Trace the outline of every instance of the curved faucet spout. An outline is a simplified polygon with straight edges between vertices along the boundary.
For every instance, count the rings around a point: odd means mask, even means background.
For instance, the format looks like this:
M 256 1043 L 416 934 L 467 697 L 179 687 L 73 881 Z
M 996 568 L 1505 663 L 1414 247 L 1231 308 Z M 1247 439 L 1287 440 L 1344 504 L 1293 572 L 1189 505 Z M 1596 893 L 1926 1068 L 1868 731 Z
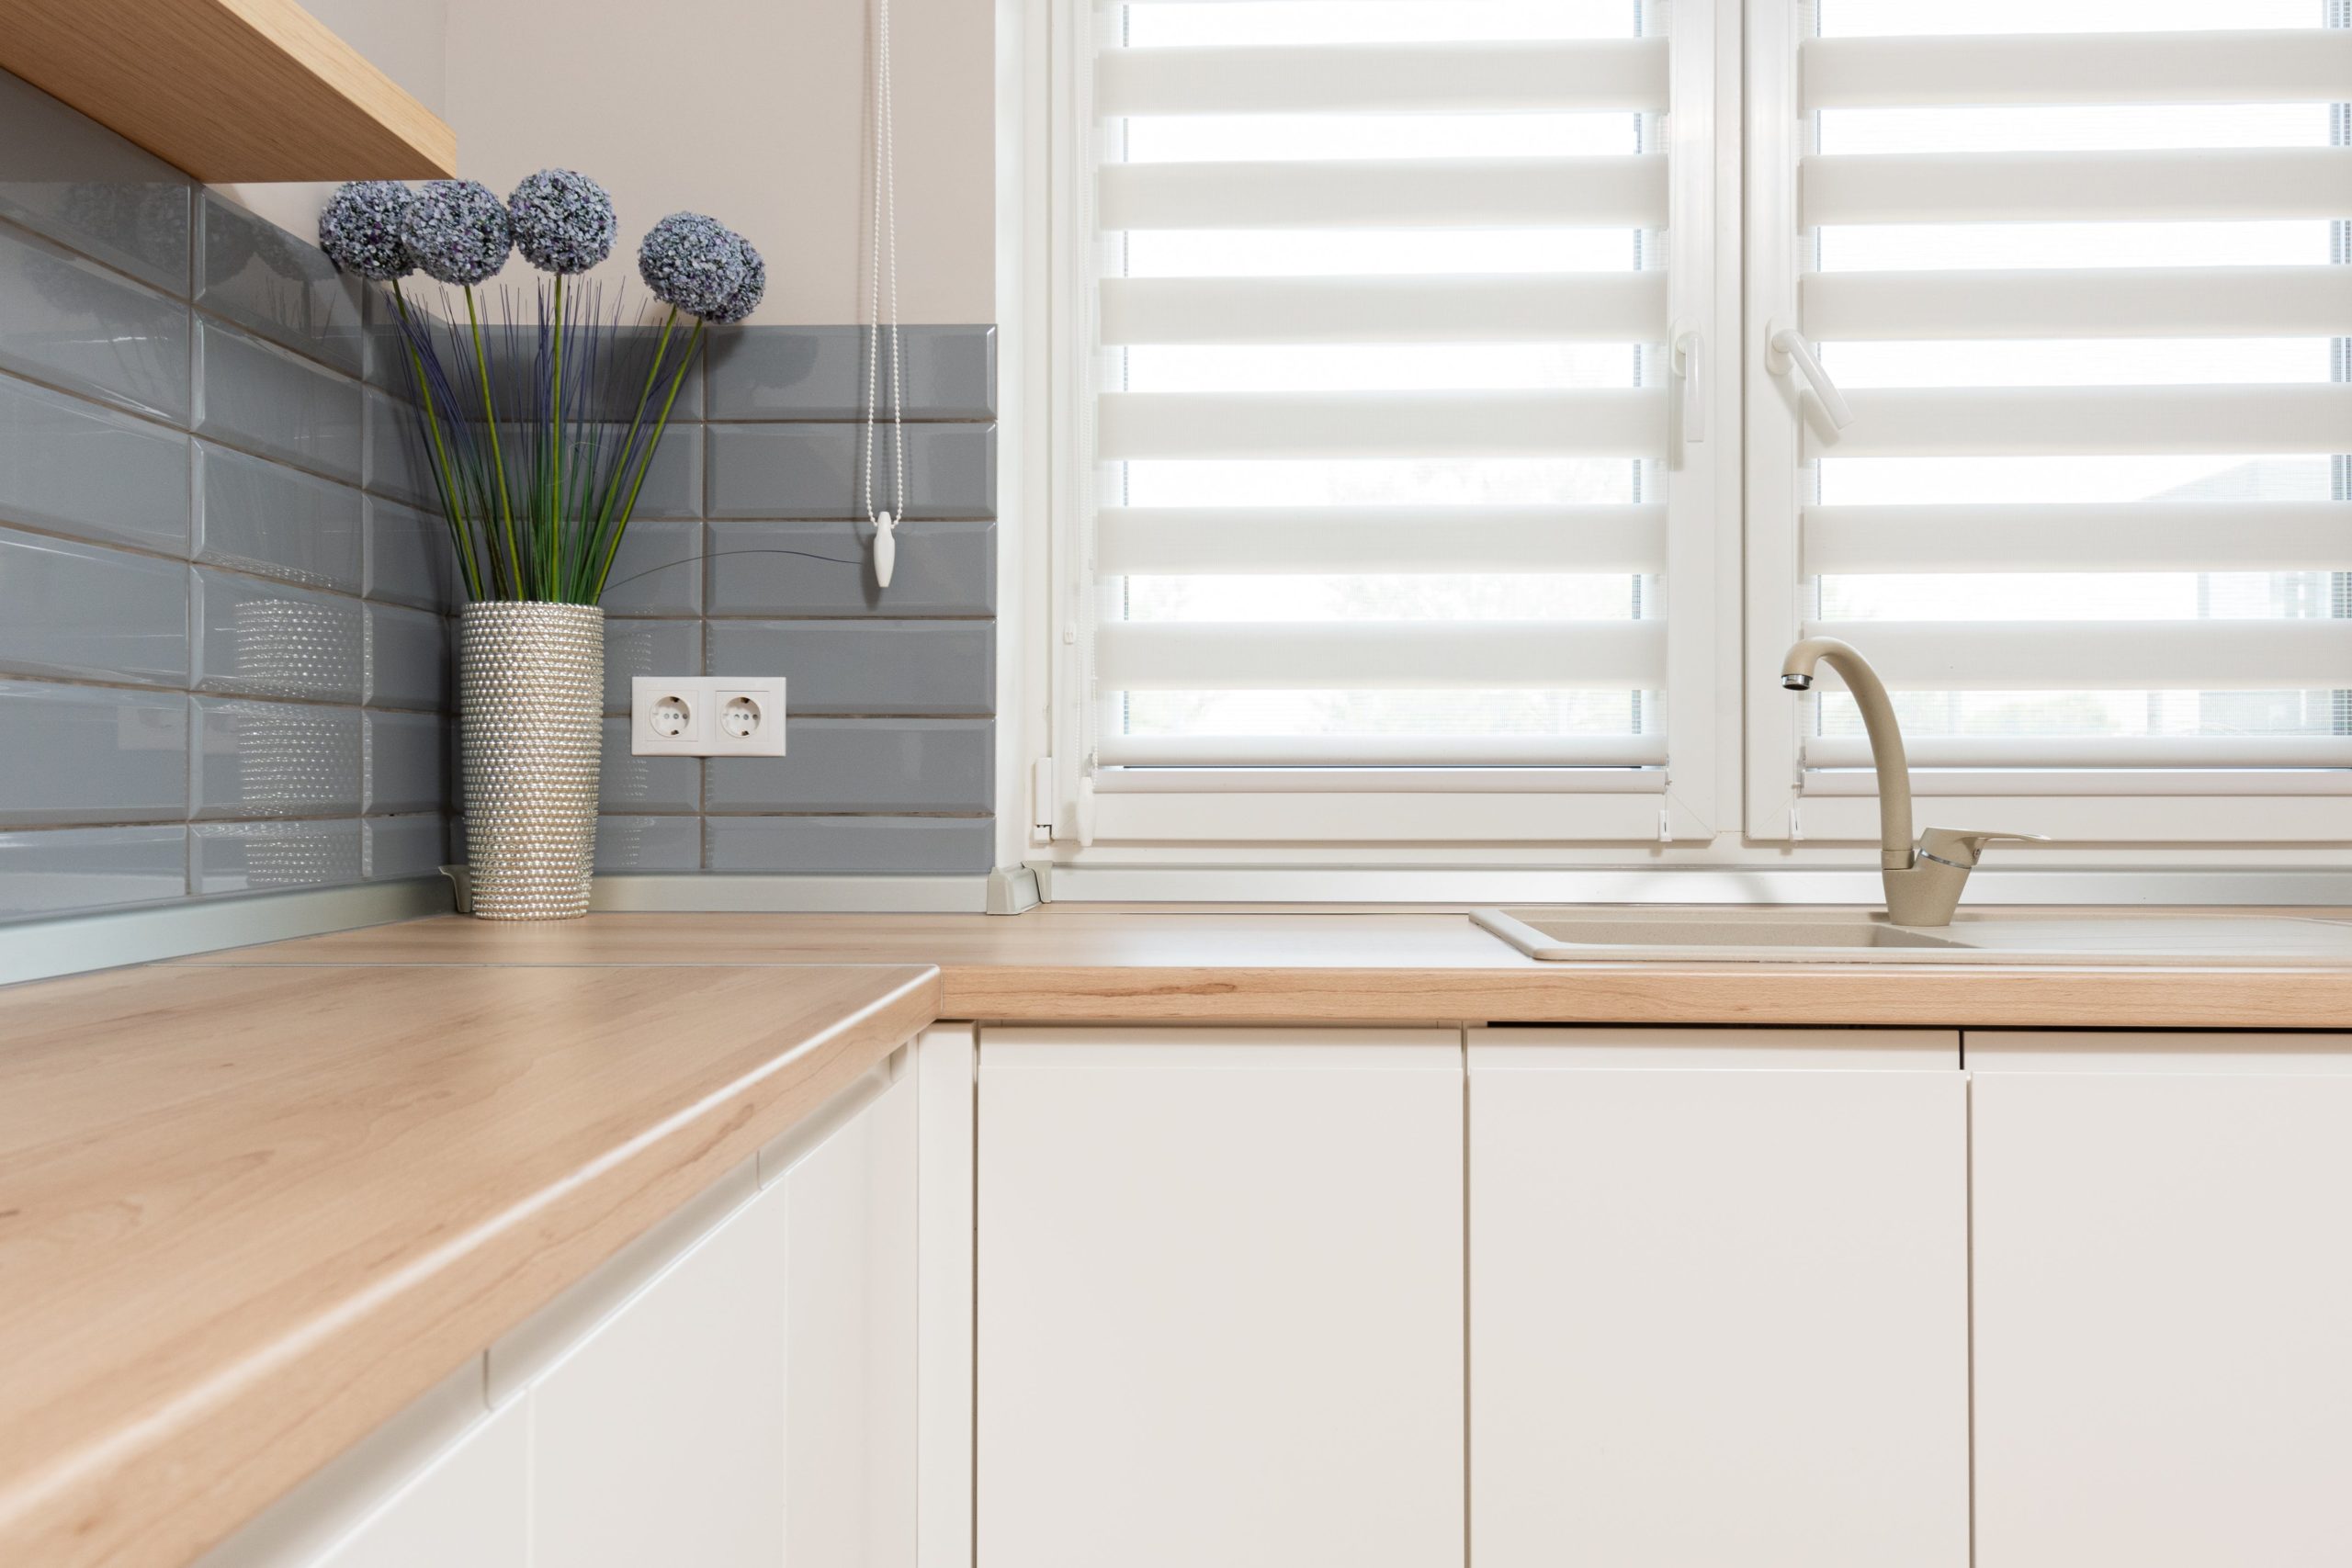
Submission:
M 1817 665 L 1826 663 L 1842 678 L 1860 708 L 1871 751 L 1879 795 L 1883 869 L 1893 871 L 1907 870 L 1915 863 L 1911 791 L 1906 755 L 1894 711 L 1884 685 L 1865 658 L 1850 645 L 1831 637 L 1809 637 L 1792 645 L 1784 659 L 1781 682 L 1790 691 L 1810 690 Z

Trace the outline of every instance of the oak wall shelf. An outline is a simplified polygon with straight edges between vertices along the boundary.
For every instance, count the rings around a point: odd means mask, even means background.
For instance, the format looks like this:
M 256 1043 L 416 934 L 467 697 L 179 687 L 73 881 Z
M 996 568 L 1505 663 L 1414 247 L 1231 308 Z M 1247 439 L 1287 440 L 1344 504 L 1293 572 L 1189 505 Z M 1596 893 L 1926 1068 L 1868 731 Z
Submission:
M 454 175 L 457 143 L 451 129 L 293 0 L 0 0 L 0 65 L 205 182 L 336 181 L 354 178 L 430 178 Z

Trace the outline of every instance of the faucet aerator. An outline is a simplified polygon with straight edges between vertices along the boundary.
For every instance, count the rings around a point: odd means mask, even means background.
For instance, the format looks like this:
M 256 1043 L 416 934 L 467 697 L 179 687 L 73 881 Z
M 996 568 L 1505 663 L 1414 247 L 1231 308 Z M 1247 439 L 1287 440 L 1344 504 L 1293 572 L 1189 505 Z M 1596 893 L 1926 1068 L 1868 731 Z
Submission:
M 1811 689 L 1813 682 L 1812 676 L 1801 674 L 1784 674 L 1781 678 L 1781 683 L 1785 689 L 1796 692 L 1804 692 Z

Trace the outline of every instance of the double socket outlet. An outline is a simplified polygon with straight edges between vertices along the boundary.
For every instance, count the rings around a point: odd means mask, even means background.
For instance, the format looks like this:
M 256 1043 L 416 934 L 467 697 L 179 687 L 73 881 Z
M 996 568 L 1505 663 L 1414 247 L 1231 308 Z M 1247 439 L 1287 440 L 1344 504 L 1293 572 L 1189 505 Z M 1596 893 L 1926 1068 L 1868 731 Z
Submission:
M 732 756 L 782 756 L 786 754 L 786 681 L 783 677 L 633 677 L 631 753 L 635 755 Z

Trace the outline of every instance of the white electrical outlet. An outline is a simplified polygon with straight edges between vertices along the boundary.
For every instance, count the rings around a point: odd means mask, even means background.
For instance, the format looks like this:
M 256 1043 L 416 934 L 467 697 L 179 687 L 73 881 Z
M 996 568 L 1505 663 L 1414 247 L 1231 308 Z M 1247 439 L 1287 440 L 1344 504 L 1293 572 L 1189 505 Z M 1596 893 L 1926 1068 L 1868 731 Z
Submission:
M 651 676 L 632 678 L 631 753 L 635 755 L 729 756 L 783 756 L 786 752 L 785 708 L 786 681 L 782 678 Z

